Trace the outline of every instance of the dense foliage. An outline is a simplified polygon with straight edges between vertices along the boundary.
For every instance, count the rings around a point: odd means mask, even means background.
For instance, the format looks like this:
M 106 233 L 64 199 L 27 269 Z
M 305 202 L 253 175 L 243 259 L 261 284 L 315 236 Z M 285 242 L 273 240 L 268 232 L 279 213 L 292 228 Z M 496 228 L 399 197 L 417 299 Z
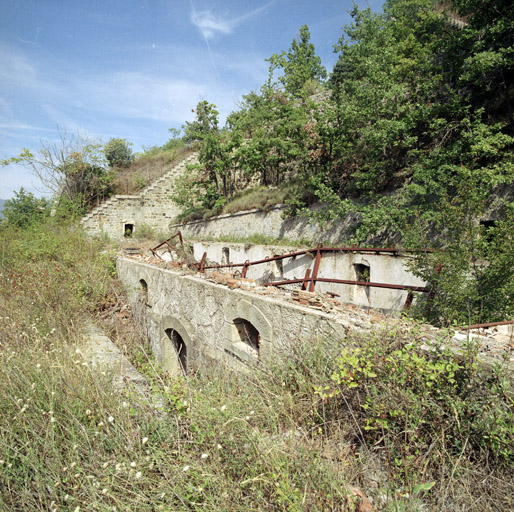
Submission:
M 209 104 L 211 129 L 199 138 L 201 164 L 179 188 L 180 203 L 192 210 L 198 207 L 215 212 L 238 190 L 254 183 L 267 186 L 288 185 L 294 196 L 289 201 L 292 213 L 299 212 L 322 221 L 335 220 L 356 211 L 360 222 L 348 241 L 382 244 L 394 242 L 409 247 L 442 247 L 448 251 L 433 258 L 420 258 L 415 271 L 432 282 L 436 293 L 432 315 L 444 323 L 500 320 L 514 313 L 512 303 L 514 258 L 509 248 L 514 218 L 510 206 L 514 193 L 514 125 L 513 118 L 514 70 L 514 16 L 507 1 L 456 0 L 442 4 L 427 0 L 388 0 L 382 13 L 353 8 L 353 23 L 346 28 L 334 50 L 340 55 L 328 82 L 304 25 L 288 51 L 270 58 L 270 78 L 259 91 L 246 94 L 238 110 L 229 115 L 225 128 L 219 128 L 215 106 Z M 198 105 L 196 124 L 201 125 L 205 101 Z M 310 210 L 312 202 L 322 203 L 322 209 Z M 308 93 L 325 89 L 323 93 L 309 97 Z M 276 71 L 283 73 L 274 82 Z
M 36 198 L 32 193 L 25 191 L 22 186 L 19 191 L 15 191 L 12 199 L 6 201 L 4 207 L 3 211 L 6 222 L 16 227 L 25 227 L 31 224 L 39 222 L 49 215 L 49 201 L 44 198 Z
M 104 153 L 107 161 L 110 167 L 127 167 L 134 160 L 134 156 L 131 147 L 132 144 L 124 139 L 116 138 L 112 138 L 104 145 Z
M 160 370 L 150 356 L 146 334 L 133 324 L 114 275 L 113 255 L 101 241 L 87 239 L 75 225 L 50 218 L 17 229 L 11 224 L 0 225 L 0 470 L 0 511 L 103 511 L 274 511 L 371 510 L 390 510 L 512 510 L 514 492 L 514 442 L 513 405 L 508 376 L 501 367 L 481 372 L 471 342 L 462 358 L 444 349 L 448 339 L 433 340 L 431 350 L 422 350 L 415 325 L 395 322 L 367 336 L 296 340 L 295 345 L 281 348 L 270 361 L 262 360 L 252 371 L 236 372 L 221 367 L 203 368 L 186 378 L 172 378 Z M 93 315 L 150 382 L 153 400 L 129 388 L 113 387 L 113 367 L 92 366 L 84 341 L 85 327 Z

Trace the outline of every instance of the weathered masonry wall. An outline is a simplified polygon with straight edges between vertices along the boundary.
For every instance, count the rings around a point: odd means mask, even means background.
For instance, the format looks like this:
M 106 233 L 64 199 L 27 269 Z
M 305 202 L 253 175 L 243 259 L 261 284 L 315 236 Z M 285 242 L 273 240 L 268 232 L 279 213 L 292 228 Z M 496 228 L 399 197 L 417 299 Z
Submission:
M 282 218 L 286 207 L 282 205 L 277 205 L 266 212 L 259 210 L 251 210 L 214 217 L 207 220 L 201 220 L 180 224 L 176 224 L 171 227 L 172 231 L 180 230 L 186 238 L 218 238 L 222 236 L 229 236 L 243 238 L 258 234 L 264 234 L 269 237 L 294 241 L 301 240 L 307 240 L 311 242 L 337 243 L 347 240 L 352 226 L 356 225 L 357 219 L 354 214 L 348 214 L 345 219 L 323 229 L 311 220 L 303 218 Z
M 180 209 L 171 199 L 171 193 L 175 178 L 184 172 L 186 165 L 195 163 L 197 158 L 196 154 L 190 156 L 178 164 L 172 169 L 137 195 L 116 195 L 98 206 L 82 219 L 81 223 L 90 235 L 99 235 L 104 233 L 113 238 L 122 238 L 127 230 L 137 236 L 137 231 L 140 226 L 147 225 L 155 229 L 164 231 L 168 229 L 171 220 L 180 213 Z
M 146 323 L 148 337 L 157 362 L 173 375 L 181 372 L 181 366 L 186 372 L 210 365 L 221 365 L 239 369 L 247 368 L 248 364 L 267 361 L 300 343 L 310 343 L 318 337 L 327 336 L 337 342 L 353 343 L 351 334 L 366 335 L 389 327 L 408 333 L 410 328 L 399 321 L 372 313 L 368 314 L 350 309 L 338 314 L 324 312 L 292 303 L 285 300 L 239 289 L 233 290 L 200 277 L 183 274 L 128 258 L 118 258 L 117 263 L 118 276 L 128 291 L 129 300 L 136 315 Z M 416 329 L 416 336 L 427 340 L 426 350 L 432 350 L 429 346 L 443 335 L 447 347 L 458 352 L 471 343 L 477 347 L 480 364 L 490 369 L 505 361 L 505 355 L 510 356 L 506 366 L 509 372 L 514 372 L 514 359 L 512 355 L 512 327 L 503 334 L 491 332 L 487 336 L 460 332 L 450 338 L 432 326 L 425 326 L 421 332 Z
M 155 357 L 161 365 L 173 374 L 179 371 L 177 352 L 181 353 L 186 371 L 206 365 L 222 362 L 230 366 L 241 367 L 242 361 L 269 360 L 274 354 L 295 343 L 312 341 L 313 337 L 325 335 L 342 339 L 350 325 L 334 319 L 328 314 L 276 299 L 241 290 L 233 290 L 198 277 L 186 275 L 126 258 L 119 258 L 117 262 L 118 276 L 128 291 L 130 302 L 135 310 L 146 312 L 146 323 L 149 337 Z M 258 347 L 252 346 L 248 341 L 256 331 L 258 335 Z M 352 328 L 360 328 L 355 323 Z
M 407 255 L 398 255 L 367 253 L 332 252 L 323 254 L 320 264 L 318 276 L 353 281 L 365 280 L 380 283 L 423 287 L 428 284 L 408 271 L 408 263 L 413 259 Z M 317 293 L 330 292 L 336 294 L 340 302 L 367 308 L 379 309 L 390 314 L 402 312 L 408 293 L 406 290 L 400 290 L 331 283 L 316 282 Z M 213 242 L 195 242 L 193 245 L 194 257 L 199 262 L 205 252 L 209 261 L 221 264 L 238 263 L 260 260 L 277 255 L 293 252 L 295 248 L 285 247 Z M 247 276 L 260 284 L 268 282 L 303 278 L 307 269 L 313 270 L 314 254 L 308 254 L 248 267 Z M 416 293 L 421 298 L 427 294 Z

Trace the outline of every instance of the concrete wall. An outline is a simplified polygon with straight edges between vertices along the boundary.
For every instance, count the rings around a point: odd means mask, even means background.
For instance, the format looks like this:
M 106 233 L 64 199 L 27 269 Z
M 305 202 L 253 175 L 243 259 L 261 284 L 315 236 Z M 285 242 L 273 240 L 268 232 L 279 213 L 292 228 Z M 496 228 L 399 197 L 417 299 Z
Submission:
M 286 206 L 278 205 L 266 212 L 258 210 L 251 210 L 214 217 L 207 220 L 201 220 L 172 225 L 171 230 L 181 230 L 185 238 L 218 238 L 224 236 L 243 238 L 258 234 L 263 234 L 269 237 L 294 241 L 307 240 L 311 242 L 338 243 L 349 240 L 352 227 L 356 226 L 357 220 L 356 214 L 350 213 L 342 220 L 323 229 L 310 219 L 300 218 L 283 218 Z
M 146 312 L 146 326 L 154 354 L 158 362 L 172 373 L 178 372 L 177 354 L 167 333 L 173 330 L 180 336 L 187 348 L 187 370 L 221 362 L 237 368 L 244 367 L 243 361 L 270 360 L 275 354 L 296 343 L 311 341 L 313 337 L 325 335 L 343 339 L 352 321 L 344 323 L 335 319 L 328 314 L 274 298 L 240 290 L 233 290 L 198 277 L 186 275 L 126 258 L 119 258 L 117 262 L 118 276 L 128 291 L 129 301 L 137 313 Z M 258 355 L 242 342 L 235 321 L 241 319 L 250 322 L 260 335 L 260 347 Z
M 408 271 L 408 263 L 413 259 L 407 255 L 390 255 L 386 253 L 378 254 L 362 252 L 360 253 L 324 253 L 320 263 L 318 276 L 346 280 L 360 280 L 358 274 L 359 264 L 369 268 L 368 280 L 372 282 L 425 287 L 426 283 Z M 387 313 L 397 313 L 402 311 L 408 291 L 318 282 L 315 289 L 317 293 L 330 292 L 339 295 L 338 300 L 343 303 L 353 304 L 366 308 L 379 309 Z M 193 252 L 196 260 L 200 261 L 205 251 L 209 261 L 221 264 L 254 261 L 299 250 L 291 247 L 212 242 L 193 242 Z M 254 279 L 261 284 L 266 282 L 304 278 L 306 269 L 313 269 L 314 255 L 308 254 L 248 267 L 247 277 Z M 414 295 L 421 297 L 427 295 L 420 292 Z M 299 285 L 292 285 L 294 289 Z
M 188 157 L 137 195 L 118 195 L 114 196 L 98 206 L 82 219 L 81 223 L 89 234 L 95 236 L 104 233 L 113 238 L 122 238 L 128 225 L 133 226 L 133 233 L 136 237 L 139 226 L 146 225 L 158 230 L 167 231 L 171 220 L 180 213 L 180 209 L 171 199 L 171 194 L 175 178 L 184 172 L 186 165 L 197 162 L 196 154 Z

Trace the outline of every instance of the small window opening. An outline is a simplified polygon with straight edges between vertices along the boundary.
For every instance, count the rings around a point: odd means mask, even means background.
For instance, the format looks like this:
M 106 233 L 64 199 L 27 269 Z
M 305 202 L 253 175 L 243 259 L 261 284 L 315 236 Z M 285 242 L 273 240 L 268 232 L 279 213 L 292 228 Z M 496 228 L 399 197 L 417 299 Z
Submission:
M 488 229 L 496 226 L 497 224 L 497 222 L 493 220 L 481 220 L 480 223 L 480 225 L 486 229 Z
M 358 281 L 365 282 L 369 282 L 370 280 L 370 266 L 365 264 L 360 263 L 362 264 L 354 264 L 354 268 L 356 276 L 356 280 Z
M 134 228 L 134 224 L 130 224 L 126 223 L 128 224 L 124 224 L 124 237 L 132 237 Z
M 175 350 L 181 367 L 185 376 L 187 373 L 187 347 L 183 339 L 178 332 L 171 328 L 165 330 L 165 333 L 171 342 Z
M 230 251 L 229 247 L 223 247 L 222 250 L 222 264 L 229 264 L 230 262 Z
M 492 242 L 492 241 L 494 237 L 493 233 L 490 229 L 497 226 L 497 221 L 493 220 L 480 220 L 480 226 L 484 229 L 482 229 L 484 237 L 487 242 Z
M 234 325 L 236 329 L 237 336 L 234 342 L 242 342 L 250 347 L 251 350 L 255 356 L 259 356 L 260 342 L 260 336 L 258 331 L 249 321 L 239 318 L 234 320 Z

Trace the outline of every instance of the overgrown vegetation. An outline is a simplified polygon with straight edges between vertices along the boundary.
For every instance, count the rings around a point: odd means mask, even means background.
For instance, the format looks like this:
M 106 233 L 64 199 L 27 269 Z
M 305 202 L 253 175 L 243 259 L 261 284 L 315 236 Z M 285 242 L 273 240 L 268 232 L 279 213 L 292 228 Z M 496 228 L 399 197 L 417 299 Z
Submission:
M 355 244 L 400 244 L 409 248 L 445 248 L 445 257 L 420 259 L 416 272 L 429 279 L 441 300 L 435 303 L 432 320 L 444 324 L 501 320 L 512 316 L 513 268 L 509 246 L 512 232 L 512 202 L 514 186 L 514 122 L 513 113 L 514 78 L 513 13 L 506 2 L 463 0 L 440 3 L 429 0 L 388 0 L 382 14 L 355 7 L 352 11 L 353 23 L 346 28 L 334 50 L 340 55 L 328 82 L 305 25 L 287 52 L 270 57 L 270 77 L 260 90 L 244 96 L 239 109 L 228 116 L 225 127 L 219 128 L 216 106 L 204 100 L 197 106 L 195 122 L 185 124 L 186 139 L 198 144 L 201 164 L 184 177 L 175 197 L 178 203 L 186 207 L 186 214 L 212 215 L 220 212 L 241 189 L 258 185 L 290 187 L 292 193 L 286 199 L 292 214 L 301 214 L 323 223 L 357 213 L 360 221 L 346 241 Z M 310 96 L 313 91 L 326 89 L 322 95 Z M 322 208 L 310 209 L 313 202 L 321 203 Z
M 143 154 L 134 155 L 131 148 L 132 144 L 124 139 L 112 138 L 105 144 L 80 134 L 71 134 L 59 128 L 57 142 L 41 141 L 41 149 L 37 153 L 24 148 L 19 156 L 0 161 L 0 165 L 7 165 L 11 163 L 20 163 L 28 167 L 39 180 L 45 189 L 53 195 L 53 209 L 68 216 L 73 215 L 79 218 L 99 203 L 114 194 L 136 194 L 161 176 L 192 151 L 179 136 L 179 131 L 171 129 L 172 137 L 163 146 L 147 148 Z M 21 189 L 17 194 L 24 196 L 25 192 Z
M 444 349 L 445 339 L 435 340 L 427 351 L 419 342 L 415 325 L 403 330 L 387 328 L 372 335 L 344 339 L 298 340 L 279 357 L 258 364 L 250 374 L 204 369 L 186 379 L 163 375 L 149 356 L 144 333 L 133 324 L 124 307 L 108 248 L 85 238 L 74 224 L 48 219 L 17 228 L 10 224 L 0 226 L 0 506 L 1 510 L 99 510 L 361 510 L 362 500 L 372 499 L 376 510 L 506 510 L 512 508 L 514 451 L 514 407 L 510 377 L 501 366 L 485 373 L 476 362 L 476 348 L 471 341 L 461 357 Z M 102 322 L 121 348 L 148 377 L 154 394 L 163 400 L 163 409 L 155 409 L 137 394 L 114 391 L 109 375 L 91 371 L 83 354 L 82 327 L 90 314 Z

